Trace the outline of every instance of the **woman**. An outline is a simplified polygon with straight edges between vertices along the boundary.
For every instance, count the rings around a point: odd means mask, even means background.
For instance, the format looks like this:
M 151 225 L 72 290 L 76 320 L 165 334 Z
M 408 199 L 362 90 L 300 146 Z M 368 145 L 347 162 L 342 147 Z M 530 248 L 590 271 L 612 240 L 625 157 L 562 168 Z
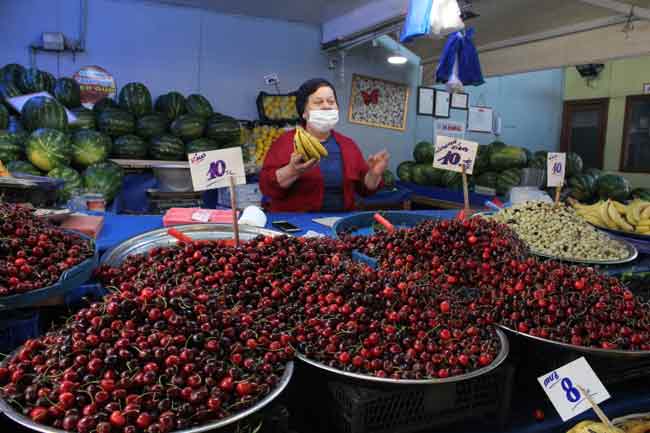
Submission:
M 303 127 L 320 141 L 328 151 L 328 156 L 317 160 L 305 161 L 301 155 L 295 152 L 293 142 L 295 131 L 289 131 L 278 138 L 269 151 L 264 162 L 260 180 L 260 188 L 263 194 L 271 199 L 268 208 L 271 212 L 337 212 L 353 210 L 355 205 L 355 193 L 364 196 L 372 194 L 381 187 L 383 174 L 388 164 L 389 156 L 387 152 L 383 151 L 371 156 L 365 162 L 361 152 L 353 140 L 333 130 L 338 121 L 338 103 L 334 87 L 325 79 L 313 79 L 304 83 L 298 91 L 296 103 Z

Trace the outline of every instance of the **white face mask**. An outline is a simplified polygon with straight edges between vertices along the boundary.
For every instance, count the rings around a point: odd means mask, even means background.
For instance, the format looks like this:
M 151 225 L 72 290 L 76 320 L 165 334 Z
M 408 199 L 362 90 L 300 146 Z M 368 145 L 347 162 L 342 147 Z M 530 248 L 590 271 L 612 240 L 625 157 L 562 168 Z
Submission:
M 313 110 L 309 112 L 308 122 L 312 128 L 318 131 L 323 132 L 330 132 L 337 124 L 339 120 L 339 114 L 338 110 Z

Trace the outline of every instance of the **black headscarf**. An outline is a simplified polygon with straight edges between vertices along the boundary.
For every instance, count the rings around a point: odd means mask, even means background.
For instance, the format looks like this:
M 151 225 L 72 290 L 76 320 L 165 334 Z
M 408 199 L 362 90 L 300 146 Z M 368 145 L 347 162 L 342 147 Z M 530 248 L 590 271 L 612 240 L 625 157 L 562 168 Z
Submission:
M 305 111 L 309 96 L 316 92 L 316 91 L 322 87 L 330 87 L 334 94 L 336 100 L 338 105 L 338 101 L 335 88 L 329 81 L 321 78 L 315 78 L 307 81 L 301 85 L 296 94 L 296 107 L 300 120 L 304 125 L 303 115 Z

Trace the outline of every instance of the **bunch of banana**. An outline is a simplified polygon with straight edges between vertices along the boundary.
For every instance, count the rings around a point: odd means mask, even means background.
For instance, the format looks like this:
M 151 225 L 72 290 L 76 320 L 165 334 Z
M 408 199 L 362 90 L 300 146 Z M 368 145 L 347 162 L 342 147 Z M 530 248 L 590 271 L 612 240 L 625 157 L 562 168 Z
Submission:
M 594 225 L 615 230 L 620 230 L 628 232 L 650 235 L 650 202 L 636 199 L 626 205 L 614 200 L 600 201 L 592 205 L 585 205 L 573 200 L 570 202 L 575 209 L 576 213 Z
M 294 139 L 294 151 L 302 155 L 306 162 L 307 161 L 313 159 L 320 160 L 320 158 L 328 155 L 327 151 L 318 139 L 299 126 L 296 129 L 296 133 Z
M 601 422 L 586 420 L 578 423 L 574 427 L 567 431 L 567 433 L 625 433 L 625 431 L 620 428 L 616 427 L 611 427 Z

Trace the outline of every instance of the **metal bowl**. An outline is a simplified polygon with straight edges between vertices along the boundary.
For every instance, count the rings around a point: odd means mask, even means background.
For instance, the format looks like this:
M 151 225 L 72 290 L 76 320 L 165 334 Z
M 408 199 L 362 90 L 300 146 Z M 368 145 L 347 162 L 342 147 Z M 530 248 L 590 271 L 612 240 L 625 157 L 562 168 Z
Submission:
M 618 265 L 631 262 L 637 259 L 639 254 L 636 247 L 627 241 L 620 239 L 612 239 L 613 241 L 622 243 L 626 248 L 628 252 L 627 257 L 620 259 L 598 260 L 592 259 L 592 260 L 555 256 L 538 251 L 531 248 L 530 250 L 531 254 L 559 261 L 574 263 L 594 265 Z
M 165 247 L 173 245 L 177 243 L 177 239 L 168 234 L 168 228 L 163 228 L 144 233 L 129 239 L 106 252 L 102 257 L 100 265 L 117 266 L 121 264 L 128 256 L 146 253 L 151 249 L 155 247 Z M 232 239 L 234 235 L 232 226 L 227 224 L 191 224 L 187 225 L 174 226 L 175 229 L 187 235 L 196 240 L 209 240 Z M 281 232 L 244 225 L 240 225 L 239 230 L 240 240 L 250 240 L 260 235 L 269 236 L 284 235 Z
M 443 379 L 434 378 L 417 380 L 411 379 L 399 379 L 381 378 L 373 376 L 343 371 L 323 364 L 308 358 L 304 355 L 299 353 L 296 354 L 297 358 L 306 363 L 323 370 L 341 376 L 362 381 L 387 384 L 396 385 L 426 385 L 452 383 L 464 381 L 478 377 L 488 373 L 501 365 L 506 358 L 509 352 L 509 342 L 504 332 L 497 328 L 495 330 L 499 339 L 501 349 L 496 357 L 490 365 L 484 367 L 462 375 L 454 376 Z
M 197 433 L 219 429 L 243 419 L 257 412 L 263 408 L 276 398 L 287 386 L 293 373 L 293 362 L 289 362 L 286 366 L 283 374 L 276 388 L 271 391 L 268 395 L 251 407 L 241 412 L 222 419 L 198 426 L 182 430 L 177 430 L 173 433 Z M 13 407 L 3 399 L 0 399 L 0 412 L 3 412 L 9 419 L 26 428 L 43 433 L 68 433 L 67 431 L 36 423 L 30 419 L 15 411 Z M 10 357 L 7 357 L 0 365 L 5 366 Z
M 616 349 L 612 350 L 573 345 L 568 343 L 559 342 L 519 332 L 503 325 L 497 325 L 502 329 L 509 333 L 535 341 L 554 346 L 556 348 L 561 348 L 572 351 L 601 358 L 624 358 L 629 360 L 650 357 L 650 351 L 632 351 Z

